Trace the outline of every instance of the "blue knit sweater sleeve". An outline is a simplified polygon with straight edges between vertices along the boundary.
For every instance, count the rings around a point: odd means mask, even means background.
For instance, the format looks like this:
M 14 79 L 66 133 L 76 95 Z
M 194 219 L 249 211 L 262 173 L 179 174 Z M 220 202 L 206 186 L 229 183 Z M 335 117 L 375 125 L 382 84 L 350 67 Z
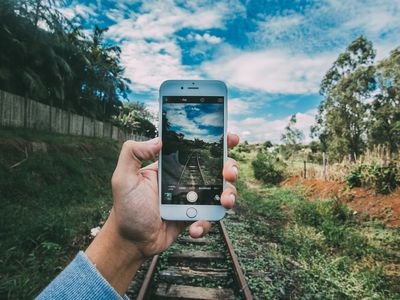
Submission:
M 127 296 L 121 297 L 102 276 L 81 250 L 73 260 L 49 285 L 40 293 L 36 299 L 42 300 L 47 299 L 59 299 L 63 300 L 82 299 L 129 299 Z

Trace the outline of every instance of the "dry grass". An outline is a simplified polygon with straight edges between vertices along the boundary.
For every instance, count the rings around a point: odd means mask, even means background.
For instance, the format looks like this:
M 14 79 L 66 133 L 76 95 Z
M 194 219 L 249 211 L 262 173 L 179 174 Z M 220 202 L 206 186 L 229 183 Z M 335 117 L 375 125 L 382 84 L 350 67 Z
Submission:
M 389 152 L 387 146 L 379 145 L 367 151 L 362 155 L 354 159 L 350 156 L 345 158 L 342 162 L 329 164 L 329 157 L 327 157 L 327 163 L 325 167 L 321 164 L 316 163 L 306 162 L 306 178 L 327 180 L 330 181 L 343 182 L 350 173 L 353 170 L 361 164 L 376 164 L 380 166 L 387 166 L 390 161 L 391 161 Z M 294 160 L 296 161 L 286 161 L 289 167 L 288 172 L 290 176 L 304 176 L 304 161 Z M 400 157 L 400 151 L 391 157 Z

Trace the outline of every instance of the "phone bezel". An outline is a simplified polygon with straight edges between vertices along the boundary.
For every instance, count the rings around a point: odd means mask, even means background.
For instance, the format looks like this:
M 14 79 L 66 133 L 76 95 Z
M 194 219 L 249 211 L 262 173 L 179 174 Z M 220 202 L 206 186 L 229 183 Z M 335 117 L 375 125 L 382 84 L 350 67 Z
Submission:
M 162 98 L 165 96 L 219 96 L 224 97 L 224 125 L 223 158 L 225 164 L 227 157 L 227 88 L 224 82 L 216 80 L 168 80 L 161 83 L 159 94 L 159 135 L 162 139 Z M 162 163 L 161 159 L 162 149 L 160 153 L 158 178 L 159 182 L 159 194 L 160 214 L 163 219 L 168 220 L 194 221 L 199 220 L 205 220 L 216 221 L 223 218 L 226 210 L 222 205 L 186 205 L 164 204 L 161 203 Z M 189 218 L 186 214 L 187 209 L 193 206 L 197 211 L 197 216 L 193 218 Z M 225 179 L 223 179 L 223 189 L 225 189 L 226 185 Z

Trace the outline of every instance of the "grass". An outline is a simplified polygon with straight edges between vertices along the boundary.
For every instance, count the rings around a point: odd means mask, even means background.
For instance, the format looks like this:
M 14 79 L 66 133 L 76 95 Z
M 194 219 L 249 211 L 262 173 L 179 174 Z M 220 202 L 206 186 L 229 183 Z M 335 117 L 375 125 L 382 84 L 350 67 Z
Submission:
M 240 259 L 252 291 L 256 299 L 400 299 L 400 232 L 399 228 L 386 227 L 381 223 L 367 218 L 363 220 L 356 219 L 352 212 L 337 199 L 323 199 L 311 202 L 306 199 L 301 188 L 285 188 L 268 186 L 254 179 L 251 167 L 251 158 L 239 161 L 240 177 L 246 179 L 238 181 L 238 208 L 241 218 L 239 223 L 226 221 L 237 253 Z
M 117 142 L 110 140 L 67 136 L 17 130 L 2 130 L 0 132 L 0 197 L 1 201 L 0 224 L 1 228 L 0 261 L 1 268 L 0 299 L 23 299 L 33 298 L 60 272 L 79 250 L 83 250 L 90 241 L 89 234 L 91 228 L 98 226 L 100 221 L 105 218 L 111 205 L 111 193 L 110 180 L 118 156 L 119 146 Z

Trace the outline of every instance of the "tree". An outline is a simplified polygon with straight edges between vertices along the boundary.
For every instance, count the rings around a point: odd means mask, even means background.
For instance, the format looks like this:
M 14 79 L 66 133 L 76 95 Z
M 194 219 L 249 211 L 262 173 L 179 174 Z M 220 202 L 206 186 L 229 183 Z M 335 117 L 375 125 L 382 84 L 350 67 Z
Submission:
M 293 114 L 290 119 L 288 124 L 285 128 L 285 132 L 284 132 L 281 137 L 281 141 L 285 144 L 281 147 L 281 151 L 284 157 L 287 159 L 293 156 L 294 153 L 300 149 L 300 146 L 299 148 L 301 142 L 304 138 L 304 136 L 303 132 L 299 129 L 295 127 L 297 122 L 296 114 Z
M 341 53 L 323 78 L 320 91 L 324 98 L 319 107 L 319 112 L 317 116 L 317 125 L 312 128 L 313 134 L 319 137 L 323 147 L 326 147 L 331 157 L 338 160 L 342 159 L 345 155 L 350 154 L 352 158 L 361 154 L 365 146 L 365 139 L 367 102 L 376 86 L 374 61 L 375 53 L 372 43 L 362 36 L 360 36 L 349 45 L 344 53 Z
M 124 70 L 120 63 L 120 48 L 114 45 L 109 45 L 103 38 L 104 32 L 108 29 L 95 26 L 91 36 L 84 35 L 82 30 L 77 27 L 54 8 L 55 0 L 2 0 L 0 6 L 0 89 L 24 96 L 49 104 L 92 117 L 109 120 L 112 115 L 118 114 L 118 109 L 122 104 L 120 99 L 127 98 L 129 80 L 123 77 Z
M 263 143 L 263 147 L 266 151 L 267 150 L 272 147 L 273 147 L 273 145 L 271 141 L 269 140 L 268 140 Z
M 114 121 L 120 126 L 126 129 L 127 132 L 134 134 L 142 135 L 153 138 L 157 135 L 157 131 L 155 126 L 152 122 L 154 118 L 150 111 L 146 108 L 144 104 L 139 102 L 124 102 L 122 107 L 120 107 L 120 111 L 118 115 L 113 117 Z
M 379 92 L 375 97 L 373 101 L 369 106 L 370 111 L 369 132 L 369 142 L 370 146 L 381 144 L 387 145 L 391 155 L 395 153 L 399 150 L 400 140 L 400 47 L 398 47 L 392 51 L 389 57 L 379 62 L 377 68 L 377 74 L 378 88 Z

